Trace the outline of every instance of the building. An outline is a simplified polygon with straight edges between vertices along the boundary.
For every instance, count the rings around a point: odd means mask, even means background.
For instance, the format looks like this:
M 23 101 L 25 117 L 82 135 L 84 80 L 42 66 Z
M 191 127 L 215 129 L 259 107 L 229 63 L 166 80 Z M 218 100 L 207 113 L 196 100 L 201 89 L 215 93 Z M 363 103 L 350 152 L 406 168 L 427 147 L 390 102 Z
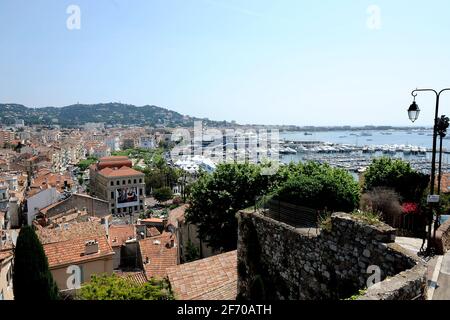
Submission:
M 189 245 L 196 249 L 198 253 L 200 258 L 204 258 L 212 256 L 217 253 L 203 241 L 198 236 L 198 229 L 197 225 L 188 222 L 185 218 L 185 211 L 188 207 L 187 205 L 183 205 L 179 207 L 174 209 L 169 212 L 168 224 L 174 227 L 175 232 L 179 243 L 178 251 L 179 261 L 183 262 L 186 254 L 186 250 Z
M 138 263 L 138 247 L 136 237 L 136 230 L 134 225 L 128 224 L 126 225 L 112 225 L 109 229 L 109 238 L 110 244 L 115 253 L 113 266 L 114 270 L 119 269 L 119 267 L 131 269 L 137 267 Z
M 157 147 L 157 144 L 155 139 L 153 136 L 147 135 L 149 136 L 143 136 L 139 137 L 139 147 L 145 149 L 153 149 Z
M 108 202 L 111 214 L 120 214 L 139 213 L 144 211 L 145 184 L 144 180 L 145 174 L 131 168 L 133 163 L 125 156 L 102 157 L 97 164 L 91 165 L 90 170 L 90 180 L 91 194 Z
M 142 268 L 145 272 L 147 278 L 157 278 L 159 279 L 167 277 L 167 268 L 178 265 L 176 238 L 175 234 L 169 232 L 165 232 L 159 236 L 144 239 L 139 241 L 140 255 L 140 261 Z
M 221 254 L 215 256 L 168 268 L 167 272 L 171 287 L 174 293 L 176 299 L 183 300 L 235 300 L 237 296 L 237 250 Z
M 76 266 L 80 269 L 80 284 L 82 285 L 90 281 L 92 275 L 113 274 L 113 260 L 114 252 L 105 236 L 97 237 L 85 237 L 46 244 L 43 246 L 49 262 L 50 270 L 57 285 L 61 291 L 73 289 L 67 286 L 69 278 L 72 274 L 69 267 Z
M 13 287 L 12 275 L 13 263 L 13 254 L 12 250 L 8 250 L 4 251 L 0 251 L 0 300 L 14 300 Z
M 0 130 L 0 147 L 6 146 L 4 145 L 7 144 L 12 144 L 15 139 L 15 133 L 11 131 L 4 130 Z
M 25 209 L 27 217 L 27 225 L 31 225 L 34 219 L 39 212 L 39 210 L 59 201 L 62 197 L 61 193 L 54 188 L 50 188 L 44 189 L 38 192 L 27 198 L 26 203 Z

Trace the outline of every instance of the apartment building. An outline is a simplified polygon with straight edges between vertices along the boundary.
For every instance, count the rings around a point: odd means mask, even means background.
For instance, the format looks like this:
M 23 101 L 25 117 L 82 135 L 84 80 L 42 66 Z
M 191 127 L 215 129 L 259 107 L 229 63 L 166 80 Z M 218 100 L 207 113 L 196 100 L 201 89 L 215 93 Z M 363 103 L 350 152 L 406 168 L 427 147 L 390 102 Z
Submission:
M 15 138 L 15 133 L 11 131 L 4 130 L 0 130 L 0 147 L 2 147 L 6 144 L 11 144 Z
M 90 190 L 93 195 L 108 202 L 111 214 L 134 213 L 139 213 L 144 210 L 145 184 L 144 180 L 145 176 L 142 172 L 132 169 L 132 161 L 125 156 L 113 156 L 100 159 L 97 164 L 91 165 L 90 170 Z

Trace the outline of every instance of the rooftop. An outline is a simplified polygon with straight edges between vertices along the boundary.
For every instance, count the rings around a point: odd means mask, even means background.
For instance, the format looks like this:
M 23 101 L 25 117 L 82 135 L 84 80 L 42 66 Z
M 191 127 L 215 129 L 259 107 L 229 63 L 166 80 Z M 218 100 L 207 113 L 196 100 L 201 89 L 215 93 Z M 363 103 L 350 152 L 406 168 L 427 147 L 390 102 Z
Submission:
M 58 227 L 54 228 L 48 228 L 38 227 L 36 233 L 38 237 L 42 244 L 46 244 L 76 239 L 86 237 L 99 237 L 107 235 L 106 234 L 105 226 L 96 221 L 88 221 L 86 222 L 72 223 L 68 223 L 62 224 Z
M 179 265 L 174 267 L 168 268 L 167 272 L 170 283 L 177 299 L 186 300 L 232 300 L 236 299 L 237 293 L 237 250 L 225 253 L 192 262 Z
M 145 272 L 148 279 L 153 278 L 163 278 L 167 276 L 167 269 L 177 265 L 177 247 L 175 246 L 171 247 L 170 242 L 172 239 L 176 243 L 176 238 L 174 234 L 165 231 L 162 235 L 142 240 L 139 241 L 141 255 Z M 147 257 L 148 259 L 148 263 L 146 263 Z
M 122 167 L 118 169 L 114 169 L 109 167 L 104 168 L 99 171 L 99 175 L 100 174 L 107 177 L 119 177 L 138 176 L 144 175 L 143 173 L 133 169 L 126 166 L 122 166 Z
M 130 225 L 114 225 L 110 226 L 109 233 L 109 237 L 110 243 L 112 247 L 118 247 L 123 245 L 127 240 L 134 239 L 136 238 L 136 233 L 134 225 L 128 224 Z
M 81 237 L 77 239 L 46 244 L 44 245 L 44 249 L 49 262 L 50 269 L 52 269 L 72 264 L 76 264 L 94 260 L 104 259 L 104 258 L 115 255 L 105 236 L 95 237 Z M 98 245 L 99 249 L 97 253 L 93 253 L 88 255 L 85 254 L 85 250 L 86 242 L 94 239 L 98 241 Z

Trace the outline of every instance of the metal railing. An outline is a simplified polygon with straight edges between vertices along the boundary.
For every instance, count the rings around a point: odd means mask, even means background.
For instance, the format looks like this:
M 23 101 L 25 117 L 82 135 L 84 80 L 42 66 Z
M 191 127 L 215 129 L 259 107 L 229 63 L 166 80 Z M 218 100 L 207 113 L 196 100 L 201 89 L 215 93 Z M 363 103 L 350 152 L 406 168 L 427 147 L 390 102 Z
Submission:
M 255 208 L 258 212 L 273 219 L 287 224 L 297 228 L 318 228 L 319 212 L 315 209 L 314 209 L 276 200 L 269 196 L 264 196 L 256 200 Z

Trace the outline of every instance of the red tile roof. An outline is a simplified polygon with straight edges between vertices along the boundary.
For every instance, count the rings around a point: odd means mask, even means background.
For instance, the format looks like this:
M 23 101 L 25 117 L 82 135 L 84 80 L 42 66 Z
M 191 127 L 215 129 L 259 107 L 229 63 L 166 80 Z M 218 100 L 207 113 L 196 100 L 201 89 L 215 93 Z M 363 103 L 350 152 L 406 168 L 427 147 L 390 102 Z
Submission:
M 89 221 L 85 222 L 81 222 L 69 223 L 63 224 L 58 227 L 54 228 L 39 228 L 36 232 L 37 235 L 42 244 L 46 244 L 70 240 L 89 237 L 104 237 L 106 234 L 106 229 L 103 225 L 96 221 Z
M 147 227 L 147 236 L 149 237 L 153 237 L 161 235 L 161 234 L 157 228 L 155 227 Z
M 148 279 L 153 278 L 163 278 L 167 276 L 167 268 L 177 265 L 177 246 L 171 247 L 170 243 L 172 239 L 176 244 L 176 239 L 175 235 L 164 231 L 162 235 L 155 237 L 145 239 L 139 241 L 142 260 L 145 272 Z M 146 263 L 147 257 L 148 259 L 148 263 Z
M 53 269 L 67 265 L 108 258 L 113 256 L 114 252 L 108 242 L 105 236 L 101 237 L 88 237 L 53 243 L 47 244 L 44 245 L 44 249 L 49 262 L 50 268 Z M 85 245 L 88 240 L 98 240 L 99 252 L 87 255 L 85 253 Z
M 232 300 L 236 299 L 237 291 L 237 250 L 225 253 L 192 262 L 179 265 L 174 267 L 168 268 L 167 272 L 170 283 L 177 299 L 188 300 Z
M 99 171 L 100 174 L 107 177 L 118 177 L 133 176 L 144 175 L 143 173 L 128 167 L 124 166 L 123 166 L 119 169 L 113 169 L 109 167 L 107 167 Z
M 127 240 L 134 239 L 136 238 L 136 233 L 134 225 L 112 225 L 109 230 L 109 238 L 111 246 L 114 247 L 122 246 Z
M 116 271 L 115 273 L 117 276 L 125 278 L 130 280 L 134 283 L 140 285 L 144 284 L 148 282 L 148 280 L 144 272 L 126 272 Z

